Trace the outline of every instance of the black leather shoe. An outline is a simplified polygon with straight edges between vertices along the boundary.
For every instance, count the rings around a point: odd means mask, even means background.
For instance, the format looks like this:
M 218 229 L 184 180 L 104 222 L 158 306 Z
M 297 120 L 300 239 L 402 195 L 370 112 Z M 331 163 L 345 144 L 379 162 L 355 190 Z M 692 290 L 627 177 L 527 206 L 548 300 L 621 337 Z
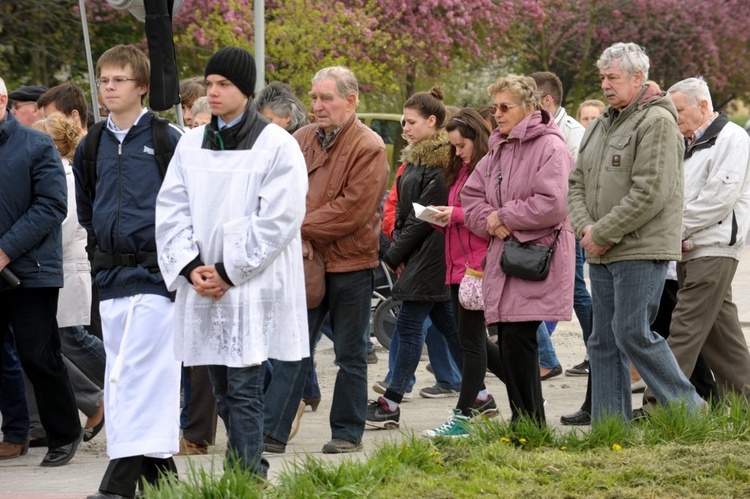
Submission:
M 561 424 L 568 426 L 585 426 L 591 424 L 591 418 L 590 414 L 582 410 L 578 410 L 578 411 L 572 414 L 568 415 L 564 415 L 560 417 Z
M 540 377 L 542 381 L 561 375 L 563 372 L 562 366 L 558 364 L 558 365 L 548 370 L 544 368 L 540 368 Z M 546 373 L 542 373 L 541 371 L 547 371 Z
M 43 467 L 55 467 L 67 464 L 74 456 L 83 434 L 81 431 L 81 434 L 72 442 L 66 445 L 55 448 L 50 448 L 40 464 Z
M 129 499 L 128 497 L 103 491 L 98 491 L 95 494 L 87 496 L 87 499 Z

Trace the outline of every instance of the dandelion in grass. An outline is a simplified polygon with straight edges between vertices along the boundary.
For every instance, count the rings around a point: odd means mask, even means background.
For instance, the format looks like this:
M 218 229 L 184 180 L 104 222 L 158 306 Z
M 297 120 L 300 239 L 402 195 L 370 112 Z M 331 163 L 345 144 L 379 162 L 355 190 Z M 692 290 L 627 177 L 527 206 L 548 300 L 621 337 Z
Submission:
M 619 451 L 623 448 L 620 445 L 615 443 L 614 445 L 613 443 L 612 449 L 615 451 Z
M 509 443 L 512 441 L 507 437 L 501 437 L 501 442 L 505 443 Z
M 563 451 L 567 450 L 567 447 L 566 446 L 562 446 L 561 445 L 560 450 Z
M 519 443 L 524 444 L 528 441 L 524 438 L 519 438 Z

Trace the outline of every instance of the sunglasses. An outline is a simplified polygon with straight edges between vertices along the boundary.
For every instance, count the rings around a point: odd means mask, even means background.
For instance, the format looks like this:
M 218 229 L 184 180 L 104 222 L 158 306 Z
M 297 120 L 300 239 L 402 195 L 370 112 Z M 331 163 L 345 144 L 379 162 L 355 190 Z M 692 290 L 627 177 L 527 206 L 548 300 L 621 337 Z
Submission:
M 518 106 L 517 104 L 511 104 L 501 103 L 503 104 L 495 105 L 491 106 L 490 109 L 493 114 L 497 112 L 499 110 L 504 114 L 508 112 L 511 109 Z

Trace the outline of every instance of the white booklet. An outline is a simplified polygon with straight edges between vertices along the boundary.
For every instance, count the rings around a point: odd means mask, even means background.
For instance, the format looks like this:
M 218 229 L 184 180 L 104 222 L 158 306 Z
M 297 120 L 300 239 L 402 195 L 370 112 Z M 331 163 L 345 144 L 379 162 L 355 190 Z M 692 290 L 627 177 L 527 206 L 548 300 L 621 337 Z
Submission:
M 437 220 L 432 217 L 435 215 L 441 213 L 441 212 L 433 207 L 425 206 L 418 203 L 413 203 L 413 207 L 415 212 L 415 216 L 419 219 L 443 227 L 448 223 L 446 222 L 442 222 Z

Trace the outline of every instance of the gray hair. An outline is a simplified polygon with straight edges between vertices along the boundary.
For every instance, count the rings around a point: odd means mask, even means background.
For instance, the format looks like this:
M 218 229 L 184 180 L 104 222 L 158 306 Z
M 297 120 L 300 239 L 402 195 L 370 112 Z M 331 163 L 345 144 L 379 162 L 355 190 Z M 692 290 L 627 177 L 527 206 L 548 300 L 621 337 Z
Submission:
M 345 99 L 353 93 L 356 97 L 355 107 L 359 104 L 358 93 L 358 82 L 353 72 L 348 68 L 341 66 L 334 66 L 322 69 L 313 77 L 312 82 L 314 84 L 319 81 L 327 79 L 333 79 L 336 83 L 335 87 L 338 94 Z
M 279 82 L 272 82 L 268 86 L 261 90 L 254 101 L 256 111 L 260 113 L 267 108 L 279 117 L 290 117 L 290 122 L 287 129 L 291 134 L 309 122 L 306 111 L 301 101 L 294 93 L 289 85 Z
M 8 93 L 6 85 L 2 77 L 0 77 L 0 95 L 7 95 Z
M 191 107 L 191 112 L 193 116 L 202 113 L 211 113 L 211 109 L 209 104 L 208 97 L 202 96 L 196 99 Z
M 628 43 L 618 42 L 606 49 L 604 51 L 597 62 L 597 68 L 602 69 L 609 68 L 615 61 L 619 61 L 619 67 L 629 75 L 633 77 L 638 70 L 644 74 L 642 79 L 644 84 L 648 79 L 648 72 L 650 67 L 649 58 L 645 53 L 645 49 L 634 43 Z
M 710 92 L 706 81 L 701 77 L 692 77 L 680 81 L 671 86 L 668 90 L 668 93 L 671 94 L 679 92 L 683 94 L 687 102 L 694 107 L 698 107 L 701 100 L 706 100 L 708 104 L 708 110 L 713 113 L 713 107 Z

